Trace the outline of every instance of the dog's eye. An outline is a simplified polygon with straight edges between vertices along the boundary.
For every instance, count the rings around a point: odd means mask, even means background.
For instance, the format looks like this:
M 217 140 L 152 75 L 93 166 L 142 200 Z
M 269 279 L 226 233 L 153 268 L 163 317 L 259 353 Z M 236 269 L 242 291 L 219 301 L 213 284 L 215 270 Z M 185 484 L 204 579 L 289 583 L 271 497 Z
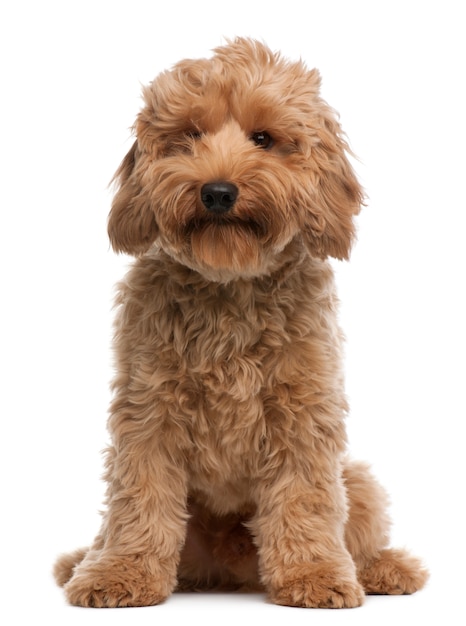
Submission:
M 251 140 L 258 146 L 266 150 L 272 147 L 274 143 L 272 137 L 268 133 L 264 131 L 254 132 L 251 136 Z
M 185 130 L 185 135 L 189 138 L 193 140 L 197 140 L 201 138 L 202 134 L 202 132 L 197 130 L 187 130 L 186 132 Z

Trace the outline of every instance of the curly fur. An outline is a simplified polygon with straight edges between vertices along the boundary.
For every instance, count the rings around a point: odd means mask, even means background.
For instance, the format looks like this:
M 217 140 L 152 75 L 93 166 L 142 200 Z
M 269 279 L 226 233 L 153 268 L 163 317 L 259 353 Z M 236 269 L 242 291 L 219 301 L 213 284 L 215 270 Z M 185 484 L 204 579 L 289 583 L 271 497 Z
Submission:
M 347 157 L 348 148 L 334 113 L 319 95 L 319 75 L 301 62 L 289 62 L 255 41 L 238 39 L 216 50 L 211 59 L 182 61 L 144 89 L 144 106 L 135 122 L 135 142 L 116 173 L 117 190 L 109 218 L 109 236 L 114 249 L 137 257 L 119 289 L 115 334 L 116 372 L 109 425 L 112 441 L 106 456 L 107 499 L 102 528 L 92 547 L 60 558 L 55 567 L 56 578 L 71 604 L 98 607 L 156 605 L 175 589 L 264 588 L 275 603 L 306 607 L 353 607 L 361 604 L 365 593 L 410 593 L 422 587 L 427 576 L 417 559 L 389 547 L 385 495 L 364 465 L 347 461 L 344 418 L 347 411 L 341 363 L 341 334 L 336 320 L 337 304 L 329 256 L 346 260 L 354 237 L 354 217 L 359 211 L 364 196 Z M 228 211 L 211 212 L 201 197 L 202 186 L 220 180 L 234 185 L 239 194 Z

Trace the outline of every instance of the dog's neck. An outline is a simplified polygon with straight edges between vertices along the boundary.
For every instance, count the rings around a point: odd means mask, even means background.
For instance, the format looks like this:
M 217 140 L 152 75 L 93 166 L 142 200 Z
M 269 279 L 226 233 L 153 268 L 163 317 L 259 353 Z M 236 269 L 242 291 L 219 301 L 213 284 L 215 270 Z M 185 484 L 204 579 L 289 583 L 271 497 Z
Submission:
M 228 285 L 232 287 L 236 284 L 258 283 L 281 284 L 291 275 L 295 273 L 305 260 L 309 258 L 309 254 L 301 239 L 299 234 L 282 249 L 268 259 L 260 269 L 249 272 L 238 272 L 228 268 L 220 268 L 198 267 L 191 259 L 187 259 L 160 246 L 154 246 L 146 256 L 155 260 L 163 260 L 172 277 L 179 276 L 179 281 L 184 284 L 190 284 L 199 286 L 206 285 Z M 316 262 L 321 263 L 317 258 Z

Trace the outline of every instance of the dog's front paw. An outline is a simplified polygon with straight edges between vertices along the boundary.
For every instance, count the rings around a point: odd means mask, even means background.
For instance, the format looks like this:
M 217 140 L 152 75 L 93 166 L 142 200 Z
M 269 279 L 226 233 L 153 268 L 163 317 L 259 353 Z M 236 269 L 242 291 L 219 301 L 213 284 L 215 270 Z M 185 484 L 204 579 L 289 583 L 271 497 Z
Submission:
M 352 608 L 360 606 L 364 600 L 364 590 L 355 578 L 353 573 L 349 573 L 323 565 L 316 565 L 299 568 L 294 568 L 291 577 L 287 574 L 283 581 L 272 590 L 270 594 L 272 602 L 282 605 L 310 608 Z
M 135 557 L 131 558 L 127 557 L 114 558 L 107 560 L 98 560 L 94 562 L 84 562 L 77 567 L 71 579 L 64 587 L 65 594 L 70 604 L 83 607 L 106 608 L 148 606 L 160 603 L 171 593 L 174 583 L 163 576 L 156 576 Z

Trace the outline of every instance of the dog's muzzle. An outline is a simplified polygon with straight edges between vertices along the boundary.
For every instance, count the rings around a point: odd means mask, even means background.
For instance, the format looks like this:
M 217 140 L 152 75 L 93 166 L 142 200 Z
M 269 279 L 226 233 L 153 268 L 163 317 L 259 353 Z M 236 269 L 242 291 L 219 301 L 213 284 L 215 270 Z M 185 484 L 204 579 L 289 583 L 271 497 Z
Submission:
M 201 200 L 206 209 L 210 212 L 219 215 L 227 212 L 231 210 L 235 203 L 238 195 L 238 188 L 233 183 L 221 181 L 204 184 L 201 189 Z

